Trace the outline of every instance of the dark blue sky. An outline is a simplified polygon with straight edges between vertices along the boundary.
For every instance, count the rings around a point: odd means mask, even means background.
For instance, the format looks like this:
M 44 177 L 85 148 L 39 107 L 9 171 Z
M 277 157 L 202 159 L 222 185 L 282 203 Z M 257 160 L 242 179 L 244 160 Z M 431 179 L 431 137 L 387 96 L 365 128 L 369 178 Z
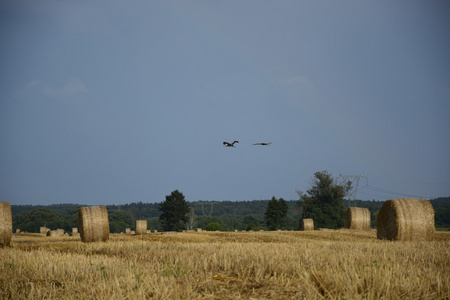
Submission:
M 299 199 L 296 190 L 307 190 L 314 172 L 327 170 L 335 176 L 365 174 L 370 185 L 361 180 L 356 198 L 383 200 L 408 196 L 433 198 L 450 194 L 450 3 L 445 1 L 342 1 L 336 2 L 304 1 L 2 1 L 0 7 L 0 200 L 18 204 L 46 204 L 59 203 L 114 204 L 134 202 L 159 202 L 174 189 L 180 189 L 188 201 L 207 200 L 255 200 L 272 198 Z M 224 148 L 221 142 L 239 140 L 236 148 Z M 252 146 L 257 142 L 272 142 L 271 146 Z

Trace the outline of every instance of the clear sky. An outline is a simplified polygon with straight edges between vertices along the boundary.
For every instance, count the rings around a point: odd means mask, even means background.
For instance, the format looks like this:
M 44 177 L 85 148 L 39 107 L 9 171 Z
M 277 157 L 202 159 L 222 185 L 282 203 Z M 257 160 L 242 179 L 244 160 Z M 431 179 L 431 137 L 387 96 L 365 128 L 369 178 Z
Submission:
M 314 172 L 327 170 L 334 176 L 364 174 L 369 181 L 361 180 L 356 199 L 381 200 L 410 196 L 433 198 L 450 195 L 450 1 L 444 1 L 173 1 L 14 1 L 0 1 L 0 200 L 16 204 L 75 203 L 93 205 L 121 204 L 133 202 L 160 202 L 175 189 L 181 190 L 188 200 L 242 201 L 269 199 L 273 196 L 291 200 L 299 199 L 296 190 L 307 191 Z M 240 141 L 235 148 L 223 147 L 222 141 Z M 271 146 L 253 146 L 258 142 L 272 142 Z

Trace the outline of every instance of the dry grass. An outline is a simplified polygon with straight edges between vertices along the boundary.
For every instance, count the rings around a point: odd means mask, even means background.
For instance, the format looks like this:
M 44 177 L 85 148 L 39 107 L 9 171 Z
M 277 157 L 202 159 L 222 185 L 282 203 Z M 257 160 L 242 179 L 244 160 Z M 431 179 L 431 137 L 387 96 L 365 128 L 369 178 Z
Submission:
M 8 246 L 10 243 L 12 235 L 12 221 L 11 206 L 9 202 L 0 202 L 0 247 Z
M 136 220 L 136 228 L 135 233 L 138 235 L 142 235 L 147 233 L 147 220 Z
M 110 240 L 104 243 L 82 243 L 79 238 L 65 237 L 46 239 L 39 234 L 16 237 L 12 239 L 11 247 L 0 249 L 0 299 L 235 299 L 323 299 L 443 299 L 450 296 L 450 232 L 436 232 L 434 242 L 394 242 L 377 240 L 375 230 L 359 231 L 348 230 L 293 232 L 201 232 L 191 232 L 165 235 L 151 234 L 136 236 L 121 234 L 112 234 Z
M 345 227 L 349 229 L 366 230 L 370 230 L 370 213 L 369 209 L 365 208 L 353 207 L 349 207 L 346 212 L 345 223 Z
M 384 203 L 378 214 L 377 221 L 377 237 L 380 239 L 411 241 L 433 240 L 435 230 L 434 215 L 434 211 L 431 203 L 427 200 L 422 200 L 406 198 L 388 200 Z
M 92 206 L 90 207 L 83 207 L 79 208 L 79 224 L 81 240 L 84 242 L 90 242 L 105 241 L 109 239 L 109 226 L 108 215 L 107 211 L 106 206 Z
M 307 219 L 302 219 L 302 228 L 304 231 L 313 230 L 314 230 L 314 223 L 312 218 L 305 218 Z

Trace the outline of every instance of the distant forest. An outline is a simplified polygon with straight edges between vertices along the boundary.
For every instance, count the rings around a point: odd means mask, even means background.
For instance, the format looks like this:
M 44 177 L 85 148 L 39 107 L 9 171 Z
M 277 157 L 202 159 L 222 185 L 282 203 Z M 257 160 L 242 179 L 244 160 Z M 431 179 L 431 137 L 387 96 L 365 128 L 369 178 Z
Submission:
M 205 228 L 209 223 L 214 222 L 221 224 L 223 230 L 232 231 L 236 229 L 241 230 L 266 230 L 264 215 L 269 200 L 256 200 L 252 201 L 198 201 L 189 203 L 195 214 L 196 227 Z M 61 228 L 70 231 L 74 227 L 78 227 L 78 208 L 87 205 L 69 204 L 56 204 L 47 206 L 41 205 L 12 205 L 13 225 L 13 230 L 19 229 L 30 232 L 39 232 L 39 227 L 44 226 L 54 229 Z M 111 232 L 115 233 L 124 232 L 126 227 L 134 230 L 136 220 L 148 220 L 148 229 L 161 231 L 159 203 L 152 203 L 134 202 L 129 204 L 117 205 L 107 205 Z M 450 228 L 450 197 L 432 199 L 430 201 L 435 211 L 435 222 L 436 228 Z M 301 217 L 301 201 L 297 200 L 287 201 L 289 208 L 285 230 L 298 230 Z M 371 215 L 371 227 L 376 228 L 376 218 L 379 210 L 384 202 L 380 201 L 345 200 L 345 206 L 369 208 Z

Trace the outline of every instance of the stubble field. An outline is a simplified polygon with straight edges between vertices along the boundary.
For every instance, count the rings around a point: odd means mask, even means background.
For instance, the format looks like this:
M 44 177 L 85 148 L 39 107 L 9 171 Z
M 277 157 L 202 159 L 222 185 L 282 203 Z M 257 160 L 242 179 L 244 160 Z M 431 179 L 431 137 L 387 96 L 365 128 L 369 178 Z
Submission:
M 10 247 L 0 249 L 0 299 L 213 299 L 413 299 L 445 299 L 450 297 L 450 232 L 436 232 L 434 242 L 393 242 L 376 240 L 376 231 L 331 230 L 304 232 L 191 232 L 172 234 L 155 233 L 139 236 L 111 233 L 109 242 L 83 243 L 77 237 L 45 237 L 38 234 L 20 234 L 13 237 Z

